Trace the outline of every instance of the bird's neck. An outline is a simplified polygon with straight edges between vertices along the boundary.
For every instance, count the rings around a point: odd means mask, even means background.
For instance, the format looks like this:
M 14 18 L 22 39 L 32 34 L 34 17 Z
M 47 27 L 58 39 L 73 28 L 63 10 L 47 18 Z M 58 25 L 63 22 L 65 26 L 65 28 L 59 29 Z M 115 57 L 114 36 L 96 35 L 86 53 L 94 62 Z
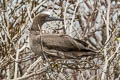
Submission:
M 31 29 L 29 30 L 34 31 L 40 31 L 42 28 L 39 24 L 37 25 L 32 25 Z
M 41 34 L 42 32 L 42 26 L 41 28 L 42 25 L 37 24 L 39 25 L 36 24 L 34 25 L 32 25 L 30 29 L 30 34 L 35 36 Z

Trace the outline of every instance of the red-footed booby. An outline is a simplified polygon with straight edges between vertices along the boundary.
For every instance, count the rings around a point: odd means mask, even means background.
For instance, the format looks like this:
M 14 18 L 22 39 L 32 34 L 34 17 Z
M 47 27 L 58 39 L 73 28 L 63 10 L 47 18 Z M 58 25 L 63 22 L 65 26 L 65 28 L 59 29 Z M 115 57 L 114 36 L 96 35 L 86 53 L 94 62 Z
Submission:
M 49 21 L 63 21 L 63 19 L 56 18 L 54 17 L 50 17 L 50 14 L 47 12 L 41 13 L 36 16 L 33 20 L 32 27 L 31 25 L 30 32 L 30 45 L 31 49 L 35 54 L 40 55 L 44 52 L 45 55 L 50 58 L 63 59 L 69 59 L 80 58 L 84 56 L 86 57 L 88 56 L 92 56 L 96 55 L 95 51 L 91 49 L 90 50 L 87 46 L 87 45 L 88 44 L 83 41 L 75 39 L 67 35 L 59 34 L 42 34 L 40 30 L 41 30 L 43 26 L 44 28 L 43 24 Z

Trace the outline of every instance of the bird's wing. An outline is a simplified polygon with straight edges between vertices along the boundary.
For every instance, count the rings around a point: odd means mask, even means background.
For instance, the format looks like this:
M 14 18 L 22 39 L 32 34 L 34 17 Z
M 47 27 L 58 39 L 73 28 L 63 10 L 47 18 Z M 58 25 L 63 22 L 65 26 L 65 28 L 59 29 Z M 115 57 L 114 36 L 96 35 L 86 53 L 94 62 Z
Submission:
M 85 41 L 74 38 L 74 40 L 78 41 L 77 42 L 82 44 L 86 47 L 90 46 L 88 45 L 89 44 L 85 42 Z
M 44 34 L 37 36 L 37 40 L 38 38 L 41 44 L 42 43 L 43 46 L 49 48 L 47 49 L 52 49 L 60 51 L 65 51 L 63 52 L 68 51 L 74 51 L 85 50 L 86 49 L 83 44 L 80 43 L 69 36 L 65 35 L 55 34 Z

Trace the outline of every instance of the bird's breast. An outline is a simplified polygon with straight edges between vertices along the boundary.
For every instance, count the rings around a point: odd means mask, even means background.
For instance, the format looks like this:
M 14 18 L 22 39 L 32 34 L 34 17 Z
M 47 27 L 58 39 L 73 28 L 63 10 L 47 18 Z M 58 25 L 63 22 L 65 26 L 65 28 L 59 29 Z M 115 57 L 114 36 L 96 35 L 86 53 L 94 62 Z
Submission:
M 39 34 L 35 32 L 31 32 L 33 33 L 30 33 L 30 38 L 29 39 L 30 43 L 30 47 L 33 52 L 37 54 L 40 54 L 41 52 L 41 47 L 40 49 L 41 45 L 39 43 L 39 41 L 38 41 L 36 36 L 39 35 Z

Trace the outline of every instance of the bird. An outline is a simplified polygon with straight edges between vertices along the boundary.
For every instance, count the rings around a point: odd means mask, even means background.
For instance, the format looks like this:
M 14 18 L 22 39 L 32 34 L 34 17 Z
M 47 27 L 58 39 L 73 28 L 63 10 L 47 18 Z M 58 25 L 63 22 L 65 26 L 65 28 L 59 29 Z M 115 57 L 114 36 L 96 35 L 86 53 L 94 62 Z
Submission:
M 49 16 L 51 15 L 51 14 L 47 12 L 43 12 L 41 13 L 40 13 L 33 18 L 33 22 L 30 29 L 30 47 L 33 52 L 37 55 L 42 56 L 43 52 L 44 53 L 46 57 L 50 58 L 61 59 L 75 59 L 83 57 L 91 56 L 95 56 L 96 54 L 97 53 L 93 50 L 89 48 L 88 49 L 88 44 L 84 41 L 77 39 L 73 38 L 70 36 L 66 34 L 58 34 L 52 33 L 54 34 L 42 33 L 41 31 L 44 23 L 45 24 L 46 22 L 55 21 L 63 21 L 63 19 Z

